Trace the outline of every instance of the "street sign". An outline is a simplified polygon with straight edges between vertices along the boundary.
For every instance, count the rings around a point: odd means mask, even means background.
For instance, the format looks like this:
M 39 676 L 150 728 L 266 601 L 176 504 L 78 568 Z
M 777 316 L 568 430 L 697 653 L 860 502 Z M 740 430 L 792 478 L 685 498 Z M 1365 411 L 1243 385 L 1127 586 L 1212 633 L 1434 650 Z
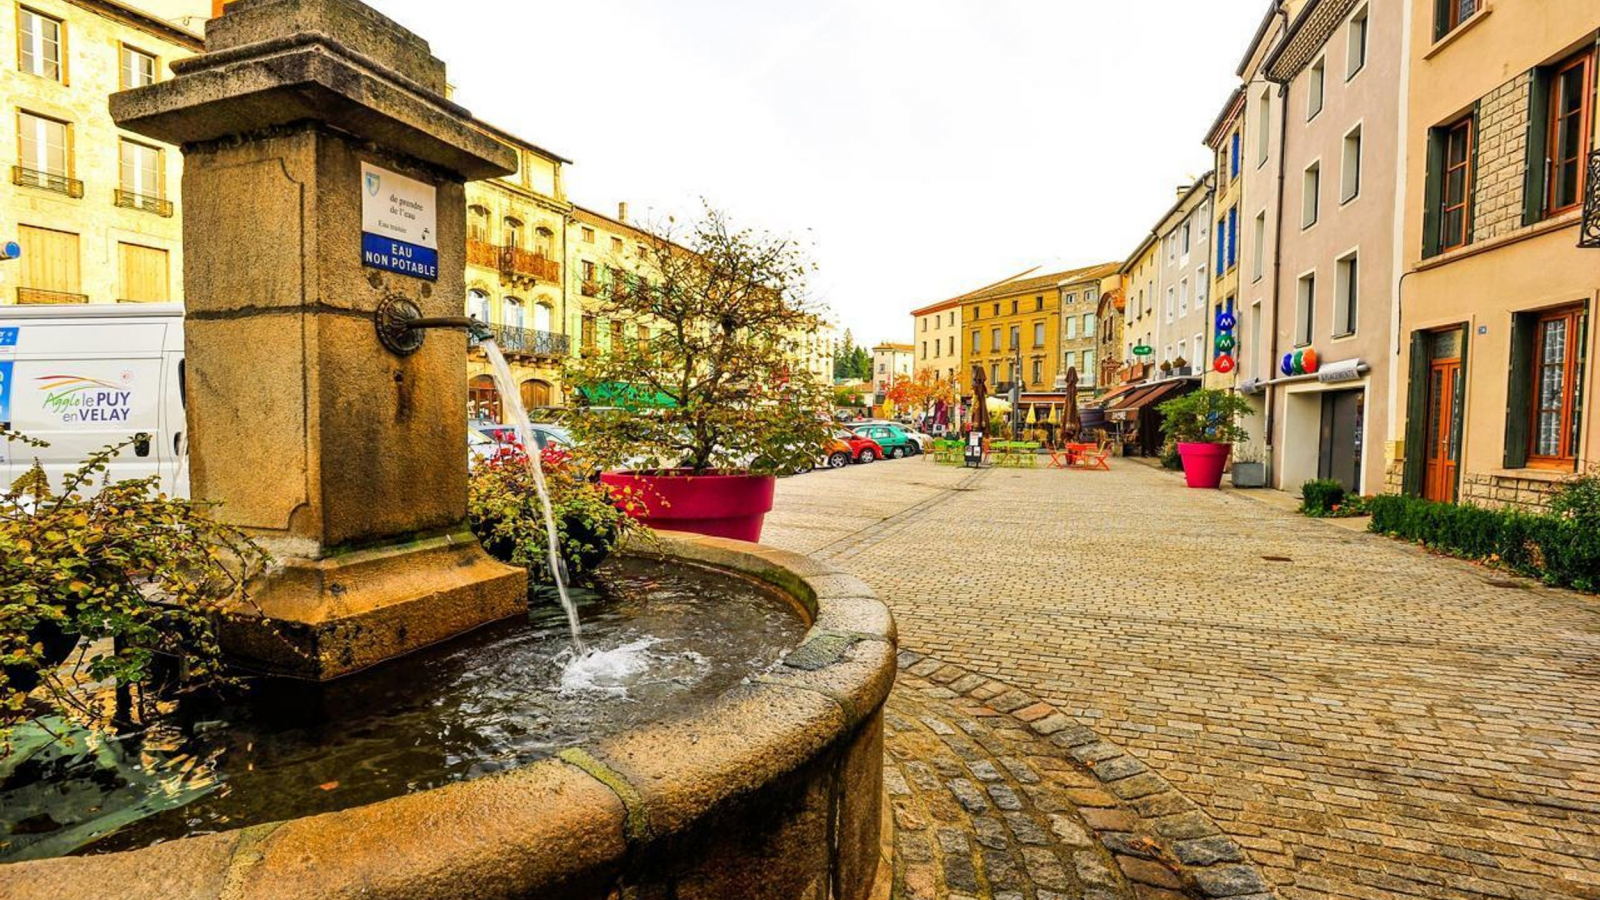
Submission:
M 362 163 L 362 264 L 436 282 L 438 275 L 437 206 L 435 187 L 367 163 Z
M 8 260 L 20 258 L 22 251 L 20 245 L 15 241 L 9 241 L 0 246 L 0 260 Z

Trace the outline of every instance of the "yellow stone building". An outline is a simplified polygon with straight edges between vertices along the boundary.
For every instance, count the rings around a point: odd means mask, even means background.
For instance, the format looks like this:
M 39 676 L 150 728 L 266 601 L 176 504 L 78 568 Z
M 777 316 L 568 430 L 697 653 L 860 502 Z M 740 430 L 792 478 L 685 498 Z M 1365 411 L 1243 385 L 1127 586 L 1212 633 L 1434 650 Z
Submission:
M 1134 352 L 1135 348 L 1147 348 L 1153 351 L 1157 342 L 1158 319 L 1161 309 L 1158 287 L 1162 246 L 1156 235 L 1151 231 L 1117 271 L 1122 276 L 1125 295 L 1125 309 L 1123 317 L 1123 349 L 1125 365 L 1122 371 L 1122 381 L 1141 381 L 1149 376 L 1155 358 L 1153 354 L 1141 356 Z
M 201 36 L 173 19 L 199 24 L 209 5 L 168 0 L 146 12 L 119 3 L 82 0 L 26 0 L 0 15 L 0 44 L 6 48 L 6 64 L 0 67 L 0 145 L 9 157 L 0 189 L 0 241 L 15 240 L 22 246 L 21 258 L 0 263 L 0 303 L 91 303 L 180 301 L 182 297 L 181 223 L 178 198 L 182 161 L 177 149 L 119 130 L 110 119 L 106 97 L 116 91 L 170 78 L 170 63 L 198 52 Z
M 1065 375 L 1066 355 L 1064 342 L 1068 333 L 1063 317 L 1070 314 L 1077 320 L 1071 341 L 1076 353 L 1093 352 L 1093 341 L 1081 339 L 1082 315 L 1095 315 L 1100 278 L 1116 269 L 1113 263 L 1041 274 L 1037 269 L 963 296 L 963 327 L 967 333 L 963 358 L 969 369 L 974 363 L 983 367 L 991 394 L 1005 392 L 1015 383 L 1023 393 L 1051 392 Z M 1092 288 L 1096 303 L 1085 304 L 1081 296 Z M 1076 292 L 1068 314 L 1067 294 Z M 1073 359 L 1081 366 L 1081 356 Z
M 518 150 L 520 168 L 514 175 L 467 184 L 466 313 L 489 324 L 516 380 L 523 405 L 529 410 L 562 405 L 561 368 L 571 350 L 568 303 L 562 274 L 568 222 L 573 212 L 562 185 L 562 167 L 568 160 L 481 121 L 477 126 Z M 475 347 L 468 352 L 469 415 L 501 422 L 503 413 L 484 353 Z
M 1239 301 L 1241 257 L 1240 234 L 1247 211 L 1244 205 L 1244 134 L 1245 92 L 1241 86 L 1231 94 L 1204 141 L 1215 155 L 1215 194 L 1213 206 L 1216 219 L 1212 234 L 1211 307 L 1205 326 L 1205 347 L 1195 348 L 1195 364 L 1203 373 L 1204 386 L 1211 388 L 1232 388 L 1238 381 L 1239 335 Z M 1217 322 L 1224 310 L 1234 316 L 1234 327 L 1222 337 L 1223 349 L 1218 346 Z M 1218 371 L 1217 358 L 1227 355 L 1226 372 Z
M 1079 391 L 1092 391 L 1097 385 L 1100 349 L 1098 337 L 1103 325 L 1099 308 L 1103 279 L 1117 271 L 1118 263 L 1108 263 L 1071 272 L 1059 282 L 1061 317 L 1061 361 L 1052 386 L 1052 390 L 1064 390 L 1067 370 L 1077 371 Z
M 967 379 L 962 357 L 961 324 L 962 306 L 959 296 L 912 311 L 914 333 L 912 346 L 916 348 L 912 373 L 919 377 L 923 371 L 930 371 L 936 376 L 957 385 L 965 383 Z

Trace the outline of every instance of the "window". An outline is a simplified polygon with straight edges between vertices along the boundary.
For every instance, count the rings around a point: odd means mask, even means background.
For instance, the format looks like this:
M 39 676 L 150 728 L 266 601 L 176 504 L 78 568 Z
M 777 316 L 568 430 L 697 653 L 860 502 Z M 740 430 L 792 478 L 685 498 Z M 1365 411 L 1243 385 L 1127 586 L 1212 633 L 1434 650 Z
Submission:
M 974 321 L 980 320 L 980 307 L 974 306 L 972 309 L 971 314 Z
M 1537 315 L 1532 327 L 1531 384 L 1531 430 L 1529 435 L 1528 462 L 1533 465 L 1555 465 L 1570 468 L 1576 455 L 1578 433 L 1583 331 L 1581 327 L 1583 316 L 1581 308 L 1566 308 Z
M 1014 315 L 1019 312 L 1019 300 L 1014 298 L 1011 302 L 1011 313 Z
M 921 358 L 925 361 L 928 357 L 928 341 L 921 341 Z
M 582 279 L 580 290 L 584 296 L 596 296 L 598 288 L 596 281 L 596 266 L 592 261 L 582 260 L 580 263 Z
M 1083 367 L 1082 372 L 1085 376 L 1085 381 L 1089 384 L 1095 383 L 1094 369 L 1095 351 L 1091 349 L 1083 351 L 1082 356 Z
M 67 123 L 19 111 L 18 116 L 21 173 L 27 185 L 81 196 L 81 184 L 74 193 L 70 180 L 72 172 L 71 145 L 71 128 Z
M 1017 349 L 1020 345 L 1020 326 L 1014 325 L 1009 328 L 1009 349 Z
M 1099 296 L 1098 289 L 1091 287 L 1085 291 L 1084 297 L 1086 303 L 1095 304 L 1098 300 Z
M 155 82 L 157 61 L 155 56 L 135 48 L 124 45 L 120 48 L 120 85 L 123 90 L 150 85 Z
M 1353 335 L 1356 331 L 1358 320 L 1359 275 L 1358 254 L 1352 253 L 1336 262 L 1335 301 L 1333 332 L 1336 337 Z
M 999 328 L 991 328 L 991 351 L 994 352 L 1001 350 L 1001 333 Z
M 1072 316 L 1068 316 L 1065 323 L 1066 329 L 1066 340 L 1075 340 L 1078 336 L 1078 319 Z
M 956 337 L 952 335 L 948 339 L 948 355 L 954 356 L 956 353 Z
M 1472 116 L 1435 131 L 1440 133 L 1438 150 L 1430 145 L 1430 156 L 1438 156 L 1437 177 L 1430 193 L 1436 196 L 1435 228 L 1434 244 L 1437 252 L 1463 246 L 1470 241 L 1469 207 L 1472 189 L 1471 179 L 1475 149 L 1475 124 Z
M 467 224 L 467 238 L 469 242 L 489 243 L 488 210 L 480 205 L 473 205 L 468 207 Z
M 1358 125 L 1344 136 L 1343 143 L 1343 150 L 1341 180 L 1341 203 L 1346 203 L 1358 196 L 1360 191 L 1362 140 L 1362 127 Z
M 591 244 L 595 242 L 596 235 L 595 230 L 591 227 L 585 226 L 581 228 L 581 237 L 583 242 Z
M 1036 311 L 1042 311 L 1044 307 L 1044 299 L 1041 295 L 1036 298 Z
M 1270 88 L 1264 88 L 1257 99 L 1257 114 L 1255 118 L 1257 130 L 1257 161 L 1258 167 L 1265 164 L 1269 156 L 1271 128 L 1271 93 Z
M 1316 61 L 1309 70 L 1307 86 L 1307 122 L 1313 119 L 1322 111 L 1324 104 L 1325 82 L 1325 57 Z
M 1316 162 L 1306 169 L 1303 176 L 1302 217 L 1302 229 L 1308 229 L 1317 223 L 1319 215 L 1320 173 L 1320 162 Z
M 504 245 L 513 248 L 522 248 L 521 236 L 523 228 L 523 224 L 515 218 L 508 217 L 503 219 L 502 232 Z
M 948 325 L 952 327 L 956 326 L 956 321 L 955 317 L 956 315 L 956 310 L 950 310 L 948 316 Z
M 162 150 L 131 141 L 123 140 L 120 147 L 119 183 L 122 191 L 143 198 L 159 198 L 163 197 L 162 174 Z
M 552 331 L 553 309 L 549 304 L 540 301 L 534 307 L 533 329 L 547 333 Z
M 1092 312 L 1083 315 L 1083 335 L 1086 337 L 1094 337 L 1096 330 L 1096 314 Z
M 1368 9 L 1364 7 L 1349 21 L 1347 37 L 1347 52 L 1346 81 L 1350 80 L 1364 68 L 1367 59 L 1368 41 Z
M 1176 292 L 1174 287 L 1168 286 L 1167 291 L 1166 317 L 1170 322 L 1175 316 L 1177 307 L 1176 302 Z
M 1226 216 L 1218 221 L 1216 249 L 1216 271 L 1224 271 L 1226 268 Z
M 1436 10 L 1435 37 L 1436 41 L 1449 33 L 1476 14 L 1481 5 L 1481 0 L 1438 0 Z
M 492 322 L 491 311 L 491 302 L 487 293 L 477 289 L 473 289 L 468 291 L 468 313 L 486 324 Z
M 1000 316 L 1000 304 L 997 302 L 993 304 L 993 316 Z
M 981 332 L 976 330 L 971 333 L 971 346 L 973 355 L 981 352 Z
M 1077 297 L 1076 293 L 1069 293 L 1065 295 L 1065 305 L 1075 305 Z
M 1590 139 L 1591 102 L 1594 90 L 1591 54 L 1587 52 L 1556 67 L 1548 82 L 1547 132 L 1545 139 L 1547 167 L 1544 216 L 1552 216 L 1578 207 L 1582 203 L 1585 159 Z
M 1032 373 L 1031 383 L 1037 384 L 1042 382 L 1042 360 L 1035 358 L 1032 362 Z
M 1190 293 L 1189 282 L 1186 278 L 1180 281 L 1178 289 L 1178 310 L 1177 315 L 1180 317 L 1187 316 L 1188 312 L 1189 299 Z
M 597 317 L 593 314 L 583 314 L 581 321 L 581 329 L 580 333 L 582 347 L 586 350 L 594 350 L 597 344 Z
M 1254 262 L 1252 274 L 1253 280 L 1260 280 L 1264 274 L 1264 265 L 1266 245 L 1266 213 L 1264 209 L 1255 219 L 1254 240 Z
M 1298 284 L 1297 313 L 1295 343 L 1297 347 L 1312 344 L 1314 329 L 1316 278 L 1314 272 L 1301 277 Z
M 64 81 L 63 60 L 64 27 L 60 20 L 23 7 L 18 11 L 19 35 L 19 69 L 25 73 L 57 81 Z
M 1045 324 L 1042 322 L 1035 322 L 1033 332 L 1033 347 L 1040 348 L 1045 345 Z M 1069 330 L 1069 337 L 1073 337 Z
M 166 302 L 170 300 L 169 288 L 170 282 L 168 250 L 118 242 L 118 251 L 121 274 L 121 290 L 118 299 L 124 302 Z
M 1237 266 L 1238 252 L 1238 211 L 1236 206 L 1229 209 L 1227 216 L 1227 222 L 1226 241 L 1227 247 L 1226 270 L 1231 271 Z
M 506 297 L 503 302 L 504 306 L 504 313 L 503 324 L 520 329 L 525 325 L 524 312 L 524 307 L 520 299 L 513 297 Z
M 1186 256 L 1190 253 L 1191 247 L 1191 224 L 1188 220 L 1181 225 L 1180 251 L 1181 255 Z
M 535 253 L 548 259 L 553 259 L 555 255 L 554 250 L 554 233 L 548 228 L 542 226 L 535 229 Z
M 1185 340 L 1180 340 L 1177 346 L 1177 354 L 1173 364 L 1177 367 L 1177 360 L 1180 359 L 1187 363 L 1189 362 L 1188 355 L 1188 342 Z
M 1206 267 L 1202 266 L 1196 269 L 1195 308 L 1198 312 L 1204 307 L 1205 303 L 1208 280 L 1206 274 Z
M 937 358 L 941 357 L 942 343 L 937 337 L 933 342 L 934 357 Z
M 1236 129 L 1231 136 L 1229 146 L 1229 164 L 1230 180 L 1235 180 L 1241 175 L 1242 138 L 1242 134 Z
M 624 252 L 624 243 L 621 237 L 612 236 L 611 241 L 611 248 L 614 253 L 621 254 Z

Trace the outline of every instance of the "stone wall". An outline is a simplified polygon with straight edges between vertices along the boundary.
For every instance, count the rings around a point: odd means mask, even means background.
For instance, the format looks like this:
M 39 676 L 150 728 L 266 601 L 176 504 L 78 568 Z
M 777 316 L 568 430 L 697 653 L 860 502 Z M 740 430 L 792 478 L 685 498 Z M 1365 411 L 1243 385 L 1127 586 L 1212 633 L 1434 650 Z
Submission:
M 1461 478 L 1460 497 L 1462 502 L 1483 506 L 1509 508 L 1532 513 L 1545 512 L 1553 495 L 1563 482 L 1547 478 L 1531 478 L 1492 474 L 1464 473 Z
M 1528 135 L 1530 75 L 1523 72 L 1481 99 L 1478 113 L 1477 136 L 1478 152 L 1473 203 L 1473 241 L 1482 241 L 1501 236 L 1522 227 L 1523 189 Z

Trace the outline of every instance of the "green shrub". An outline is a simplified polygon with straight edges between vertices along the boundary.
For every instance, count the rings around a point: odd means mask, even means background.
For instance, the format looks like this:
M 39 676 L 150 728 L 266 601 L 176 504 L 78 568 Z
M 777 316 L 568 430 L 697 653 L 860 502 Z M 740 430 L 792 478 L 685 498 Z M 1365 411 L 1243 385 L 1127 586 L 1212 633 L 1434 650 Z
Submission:
M 1575 478 L 1561 486 L 1554 495 L 1549 506 L 1551 514 L 1593 528 L 1600 527 L 1600 475 L 1590 474 Z
M 1248 433 L 1238 422 L 1254 413 L 1250 403 L 1237 393 L 1219 389 L 1200 389 L 1159 404 L 1158 409 L 1163 417 L 1161 428 L 1168 441 L 1185 442 L 1238 443 L 1248 439 Z
M 1516 511 L 1438 502 L 1394 495 L 1373 497 L 1368 504 L 1372 514 L 1369 530 L 1422 544 L 1437 551 L 1464 558 L 1490 562 L 1552 584 L 1593 593 L 1600 592 L 1600 530 L 1567 514 L 1532 515 Z
M 1301 512 L 1309 516 L 1320 517 L 1329 515 L 1345 501 L 1346 491 L 1340 482 L 1330 479 L 1314 479 L 1304 482 L 1301 489 L 1302 497 Z

